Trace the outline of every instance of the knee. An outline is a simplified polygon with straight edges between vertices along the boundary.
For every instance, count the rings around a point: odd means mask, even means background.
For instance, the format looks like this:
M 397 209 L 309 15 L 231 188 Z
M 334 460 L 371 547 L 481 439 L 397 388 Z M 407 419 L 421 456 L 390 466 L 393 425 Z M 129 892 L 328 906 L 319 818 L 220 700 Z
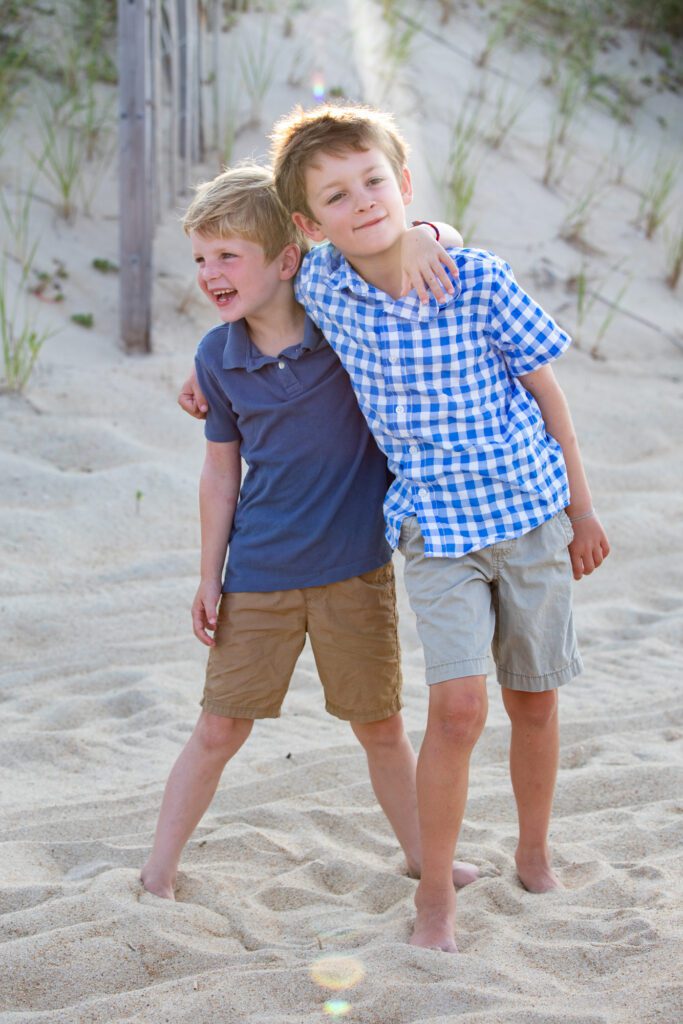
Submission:
M 541 693 L 514 692 L 506 696 L 506 708 L 512 724 L 534 729 L 544 729 L 556 719 L 558 707 L 558 698 L 557 691 L 553 690 Z
M 386 719 L 374 722 L 364 723 L 351 722 L 351 728 L 364 749 L 389 748 L 397 746 L 404 741 L 405 731 L 401 714 L 395 714 Z
M 430 713 L 430 724 L 432 728 L 436 728 L 444 741 L 459 746 L 473 746 L 481 734 L 486 720 L 487 708 L 486 694 L 476 693 L 463 693 L 452 698 Z
M 203 712 L 195 728 L 195 737 L 205 753 L 210 756 L 218 756 L 224 753 L 229 757 L 246 740 L 253 726 L 253 720 L 225 717 Z

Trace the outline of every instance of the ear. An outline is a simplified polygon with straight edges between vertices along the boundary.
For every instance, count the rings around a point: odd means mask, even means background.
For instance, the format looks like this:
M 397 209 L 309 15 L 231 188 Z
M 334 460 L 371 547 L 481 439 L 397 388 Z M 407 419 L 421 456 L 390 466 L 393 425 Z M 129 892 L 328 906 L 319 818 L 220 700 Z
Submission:
M 320 242 L 325 241 L 326 237 L 319 224 L 313 219 L 299 212 L 292 213 L 292 219 L 294 223 L 307 237 L 316 242 Z
M 413 196 L 413 187 L 410 172 L 407 166 L 404 166 L 401 173 L 401 177 L 399 183 L 402 198 L 405 206 L 407 206 L 412 202 Z
M 278 258 L 280 265 L 280 280 L 289 280 L 294 277 L 299 268 L 301 260 L 301 249 L 296 243 L 290 243 L 283 249 Z

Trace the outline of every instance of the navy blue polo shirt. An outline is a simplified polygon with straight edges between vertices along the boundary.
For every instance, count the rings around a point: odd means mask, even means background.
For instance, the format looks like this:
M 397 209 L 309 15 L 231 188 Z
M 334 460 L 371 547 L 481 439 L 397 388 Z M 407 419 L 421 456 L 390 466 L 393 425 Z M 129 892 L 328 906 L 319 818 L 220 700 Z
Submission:
M 383 501 L 392 477 L 359 409 L 347 373 L 317 327 L 307 318 L 301 343 L 285 348 L 277 357 L 263 355 L 250 340 L 245 321 L 216 326 L 201 340 L 195 360 L 198 379 L 209 405 L 204 434 L 212 442 L 240 441 L 241 456 L 248 466 L 242 485 L 231 533 L 223 588 L 224 592 L 269 591 L 315 586 L 336 582 L 372 570 L 387 562 L 393 554 L 384 536 Z

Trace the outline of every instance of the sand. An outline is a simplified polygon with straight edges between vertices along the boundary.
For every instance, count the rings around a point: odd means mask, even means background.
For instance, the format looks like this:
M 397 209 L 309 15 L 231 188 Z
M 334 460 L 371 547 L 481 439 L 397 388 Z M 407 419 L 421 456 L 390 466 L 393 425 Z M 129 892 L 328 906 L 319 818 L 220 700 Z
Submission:
M 651 92 L 633 113 L 639 154 L 596 206 L 586 233 L 597 253 L 587 258 L 607 300 L 631 277 L 595 359 L 588 353 L 609 306 L 596 300 L 575 347 L 557 368 L 577 423 L 595 499 L 614 549 L 603 569 L 575 586 L 576 618 L 587 670 L 561 693 L 562 752 L 551 838 L 557 867 L 567 890 L 541 897 L 523 891 L 514 873 L 516 819 L 506 763 L 509 729 L 492 673 L 488 725 L 476 749 L 459 855 L 479 864 L 483 877 L 459 895 L 457 958 L 408 946 L 415 883 L 404 875 L 401 854 L 371 791 L 361 751 L 345 725 L 327 716 L 309 648 L 298 665 L 281 720 L 262 723 L 225 772 L 217 797 L 186 850 L 175 905 L 143 893 L 137 876 L 150 844 L 165 778 L 197 716 L 205 652 L 191 635 L 189 612 L 199 567 L 196 482 L 203 452 L 202 428 L 176 409 L 175 395 L 211 313 L 192 292 L 188 248 L 172 212 L 166 215 L 155 240 L 154 355 L 126 358 L 117 346 L 117 279 L 92 272 L 92 257 L 118 258 L 113 167 L 96 194 L 91 215 L 68 225 L 54 216 L 49 188 L 40 184 L 34 218 L 42 234 L 40 263 L 60 257 L 69 269 L 63 305 L 34 307 L 61 331 L 47 343 L 24 397 L 0 394 L 1 677 L 0 790 L 0 1022 L 303 1024 L 339 1019 L 370 1024 L 681 1024 L 681 944 L 683 539 L 681 398 L 683 378 L 680 295 L 665 287 L 663 233 L 648 242 L 635 224 L 640 188 L 660 143 L 673 153 L 681 141 L 680 98 Z M 318 5 L 296 14 L 293 39 L 284 44 L 261 124 L 240 135 L 237 155 L 265 153 L 264 128 L 298 98 L 308 103 L 312 37 L 328 83 L 396 110 L 414 148 L 418 196 L 412 215 L 435 218 L 448 212 L 431 171 L 444 163 L 455 104 L 474 104 L 483 86 L 495 98 L 498 80 L 528 92 L 524 110 L 499 150 L 482 150 L 472 241 L 508 257 L 520 281 L 570 329 L 576 328 L 576 302 L 565 283 L 587 257 L 559 237 L 562 220 L 587 176 L 607 163 L 616 123 L 603 108 L 587 107 L 575 132 L 572 162 L 562 183 L 550 190 L 540 181 L 553 93 L 537 83 L 545 64 L 538 50 L 499 47 L 486 70 L 475 65 L 488 31 L 483 13 L 472 8 L 440 27 L 436 3 L 407 64 L 388 77 L 379 73 L 383 27 L 374 4 Z M 427 711 L 422 658 L 413 619 L 399 579 L 407 728 L 418 749 Z M 21 166 L 14 144 L 1 155 L 0 177 L 11 188 Z M 648 60 L 627 33 L 611 61 Z M 94 311 L 92 331 L 69 323 L 71 312 Z M 30 121 L 13 129 L 18 143 L 33 131 Z

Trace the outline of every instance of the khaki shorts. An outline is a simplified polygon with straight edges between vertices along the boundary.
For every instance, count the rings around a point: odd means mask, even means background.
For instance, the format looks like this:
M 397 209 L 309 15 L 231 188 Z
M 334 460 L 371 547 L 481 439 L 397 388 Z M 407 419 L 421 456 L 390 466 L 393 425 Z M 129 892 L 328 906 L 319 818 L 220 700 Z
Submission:
M 574 534 L 566 513 L 562 512 L 523 536 L 501 542 L 457 558 L 425 557 L 421 531 L 416 516 L 403 521 L 399 546 L 406 559 L 405 580 L 411 606 L 417 617 L 417 627 L 424 649 L 428 684 L 474 675 L 485 675 L 489 668 L 489 652 L 492 647 L 499 684 L 510 689 L 532 692 L 551 690 L 569 681 L 582 670 L 573 623 L 571 604 L 572 571 L 567 546 Z
M 210 649 L 202 704 L 204 711 L 223 716 L 252 719 L 278 717 L 296 663 L 308 634 L 324 691 L 326 711 L 340 719 L 362 723 L 385 719 L 401 710 L 401 676 L 393 564 L 389 563 L 375 570 L 337 583 L 315 587 L 264 593 L 224 593 L 221 599 L 215 636 L 216 646 Z

